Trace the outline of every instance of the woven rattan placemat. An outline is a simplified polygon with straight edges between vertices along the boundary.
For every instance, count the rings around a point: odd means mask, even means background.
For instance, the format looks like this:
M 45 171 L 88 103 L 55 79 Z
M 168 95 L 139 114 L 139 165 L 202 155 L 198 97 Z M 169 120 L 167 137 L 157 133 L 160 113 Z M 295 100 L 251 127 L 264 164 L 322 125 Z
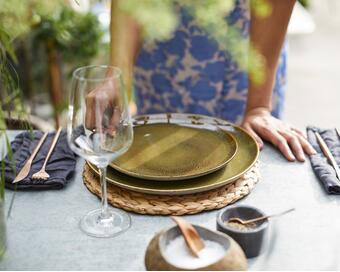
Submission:
M 194 214 L 215 209 L 219 209 L 237 201 L 250 193 L 258 181 L 260 176 L 257 162 L 252 168 L 239 179 L 232 183 L 206 192 L 176 196 L 153 195 L 135 192 L 115 186 L 109 183 L 107 188 L 108 196 L 108 202 L 115 207 L 140 214 L 159 215 L 175 215 Z M 95 195 L 100 196 L 100 184 L 99 179 L 96 174 L 92 172 L 89 166 L 85 163 L 83 174 L 83 181 L 87 188 Z

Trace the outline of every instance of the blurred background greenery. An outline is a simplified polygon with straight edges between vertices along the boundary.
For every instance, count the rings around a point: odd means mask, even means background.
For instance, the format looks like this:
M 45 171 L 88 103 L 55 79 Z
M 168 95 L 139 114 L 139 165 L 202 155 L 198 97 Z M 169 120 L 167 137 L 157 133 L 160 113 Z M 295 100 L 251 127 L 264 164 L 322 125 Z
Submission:
M 53 114 L 58 126 L 59 122 L 58 114 L 65 108 L 65 88 L 70 77 L 70 72 L 75 66 L 88 65 L 96 57 L 100 47 L 105 45 L 102 39 L 104 30 L 96 15 L 90 12 L 80 12 L 73 9 L 69 2 L 60 0 L 53 1 L 33 0 L 22 1 L 18 0 L 0 0 L 0 23 L 3 33 L 7 33 L 9 41 L 6 49 L 13 54 L 7 54 L 7 62 L 3 67 L 10 67 L 9 72 L 13 79 L 13 83 L 20 91 L 21 102 L 25 102 L 25 113 L 43 118 L 47 121 Z M 20 108 L 20 103 L 15 103 L 12 97 L 13 88 L 6 87 L 6 84 L 2 84 L 0 98 L 3 102 L 5 97 L 9 97 L 11 106 L 3 105 L 2 109 L 7 113 L 11 110 L 17 114 L 23 112 Z M 22 120 L 22 116 L 15 117 Z M 13 49 L 8 50 L 9 46 Z M 3 43 L 4 38 L 0 41 Z

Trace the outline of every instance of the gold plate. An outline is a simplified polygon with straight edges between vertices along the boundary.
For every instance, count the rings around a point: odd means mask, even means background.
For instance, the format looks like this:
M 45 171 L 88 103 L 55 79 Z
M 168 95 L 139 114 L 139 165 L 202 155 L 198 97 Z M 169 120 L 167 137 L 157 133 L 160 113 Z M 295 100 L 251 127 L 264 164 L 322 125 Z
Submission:
M 237 150 L 237 144 L 234 138 L 228 133 L 215 125 L 192 123 L 190 119 L 187 119 L 187 124 L 168 123 L 166 119 L 165 120 L 159 119 L 163 123 L 144 124 L 134 126 L 134 140 L 132 145 L 127 152 L 111 163 L 110 166 L 119 171 L 128 175 L 140 178 L 159 181 L 182 180 L 202 176 L 213 172 L 225 166 L 234 156 Z
M 236 140 L 238 145 L 238 149 L 233 159 L 223 168 L 210 174 L 180 182 L 168 181 L 159 182 L 131 177 L 109 167 L 107 173 L 107 181 L 117 186 L 134 191 L 159 195 L 178 195 L 189 194 L 211 190 L 235 181 L 250 169 L 258 159 L 259 149 L 256 142 L 246 131 L 223 120 L 211 117 L 199 115 L 175 114 L 168 115 L 162 114 L 157 114 L 135 117 L 135 125 L 142 124 L 146 121 L 150 123 L 157 123 L 165 117 L 170 118 L 172 122 L 177 124 L 186 123 L 188 118 L 194 122 L 203 123 L 208 123 L 217 125 L 222 129 L 233 135 Z M 89 163 L 92 170 L 98 174 L 97 168 Z

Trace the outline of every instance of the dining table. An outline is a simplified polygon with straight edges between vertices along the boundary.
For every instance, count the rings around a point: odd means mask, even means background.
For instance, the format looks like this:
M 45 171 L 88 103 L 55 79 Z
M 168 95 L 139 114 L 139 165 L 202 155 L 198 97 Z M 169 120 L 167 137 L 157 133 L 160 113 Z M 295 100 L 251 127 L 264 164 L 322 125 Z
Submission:
M 0 262 L 0 270 L 145 270 L 144 257 L 149 242 L 155 234 L 163 229 L 173 226 L 174 222 L 167 216 L 145 215 L 130 213 L 132 222 L 130 229 L 118 236 L 111 238 L 96 238 L 88 236 L 79 229 L 79 222 L 84 214 L 100 205 L 100 200 L 85 187 L 82 177 L 84 160 L 78 157 L 75 172 L 66 187 L 60 190 L 30 191 L 17 191 L 5 190 L 5 203 L 6 213 L 11 205 L 11 213 L 7 220 L 7 247 L 5 255 Z M 271 229 L 267 246 L 259 257 L 248 260 L 250 270 L 336 270 L 340 268 L 340 196 L 327 194 L 312 170 L 308 157 L 305 162 L 288 162 L 271 144 L 266 144 L 260 153 L 259 162 L 261 178 L 249 195 L 231 205 L 252 205 L 267 214 L 276 213 L 291 208 L 295 208 L 294 212 L 270 221 Z M 182 217 L 189 222 L 216 230 L 216 219 L 219 209 Z M 7 131 L 12 140 L 20 131 Z

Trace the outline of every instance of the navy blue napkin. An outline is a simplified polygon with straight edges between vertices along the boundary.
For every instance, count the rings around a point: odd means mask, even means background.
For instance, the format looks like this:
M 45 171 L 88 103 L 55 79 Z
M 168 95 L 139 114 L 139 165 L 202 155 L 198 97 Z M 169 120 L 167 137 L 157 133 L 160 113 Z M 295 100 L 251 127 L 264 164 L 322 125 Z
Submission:
M 49 133 L 38 153 L 33 161 L 29 175 L 24 179 L 15 184 L 11 184 L 17 174 L 21 169 L 34 150 L 43 134 L 41 131 L 34 131 L 33 133 L 29 132 L 25 132 L 21 133 L 10 143 L 13 151 L 13 156 L 11 160 L 8 154 L 4 160 L 5 164 L 5 187 L 11 189 L 34 190 L 56 189 L 60 189 L 64 187 L 71 176 L 75 169 L 76 159 L 75 155 L 69 147 L 67 141 L 67 136 L 65 131 L 62 131 L 52 154 L 46 166 L 46 171 L 51 177 L 47 180 L 34 180 L 31 178 L 33 174 L 40 170 L 42 166 L 55 135 L 55 132 Z
M 311 127 L 307 127 L 307 136 L 309 141 L 318 153 L 310 157 L 312 168 L 327 192 L 327 193 L 332 194 L 340 194 L 340 182 L 336 175 L 335 170 L 324 155 L 318 143 L 314 132 L 317 131 L 326 143 L 331 152 L 335 159 L 338 165 L 340 165 L 340 141 L 339 137 L 334 129 L 322 129 L 309 126 Z

